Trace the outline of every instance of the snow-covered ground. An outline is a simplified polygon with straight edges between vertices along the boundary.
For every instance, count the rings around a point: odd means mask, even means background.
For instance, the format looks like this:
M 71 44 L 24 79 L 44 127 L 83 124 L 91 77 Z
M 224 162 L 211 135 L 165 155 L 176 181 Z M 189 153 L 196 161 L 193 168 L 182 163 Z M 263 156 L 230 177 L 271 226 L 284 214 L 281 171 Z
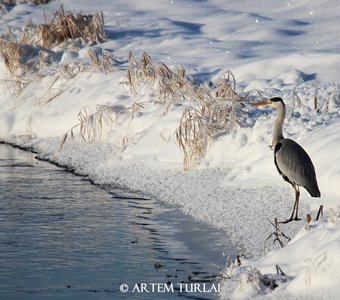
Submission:
M 201 221 L 225 230 L 238 252 L 248 258 L 241 258 L 241 266 L 228 264 L 224 272 L 222 299 L 246 298 L 301 299 L 335 299 L 340 292 L 338 281 L 340 277 L 340 213 L 338 207 L 340 203 L 340 82 L 340 33 L 338 29 L 340 17 L 340 2 L 336 0 L 324 1 L 291 1 L 153 0 L 142 1 L 128 0 L 102 1 L 55 1 L 43 6 L 20 4 L 0 13 L 0 33 L 5 33 L 9 25 L 14 34 L 19 34 L 28 18 L 35 24 L 44 22 L 45 15 L 50 21 L 62 2 L 66 11 L 89 13 L 103 12 L 107 42 L 78 49 L 60 50 L 54 62 L 43 70 L 45 76 L 34 80 L 19 94 L 13 94 L 13 85 L 4 63 L 0 59 L 0 71 L 3 88 L 0 95 L 0 140 L 34 149 L 43 158 L 68 167 L 100 184 L 115 185 L 150 196 L 177 207 Z M 163 108 L 154 104 L 155 95 L 150 88 L 134 96 L 121 83 L 127 71 L 129 50 L 138 58 L 144 52 L 148 53 L 155 63 L 162 62 L 172 69 L 182 66 L 196 83 L 213 81 L 230 69 L 235 77 L 239 94 L 258 89 L 265 97 L 279 96 L 283 98 L 288 108 L 283 134 L 301 144 L 311 157 L 314 164 L 322 198 L 313 198 L 302 188 L 300 214 L 303 221 L 280 225 L 281 230 L 292 239 L 284 248 L 273 242 L 274 236 L 265 241 L 276 229 L 269 223 L 276 217 L 281 221 L 290 215 L 294 199 L 293 189 L 277 173 L 270 148 L 275 111 L 249 107 L 247 125 L 214 137 L 205 156 L 197 168 L 183 172 L 183 156 L 175 141 L 175 133 L 186 105 L 171 105 L 166 115 Z M 75 139 L 68 138 L 60 151 L 63 135 L 79 122 L 78 113 L 86 106 L 90 112 L 95 112 L 97 105 L 106 105 L 117 111 L 132 107 L 136 102 L 144 104 L 132 115 L 123 117 L 98 141 L 85 143 L 74 128 Z M 72 77 L 59 72 L 63 66 L 72 64 L 89 65 L 88 47 L 109 50 L 118 62 L 112 72 L 100 72 L 89 68 Z M 315 219 L 319 205 L 324 205 L 325 214 L 323 220 L 306 225 L 305 217 L 308 212 Z M 272 289 L 263 283 L 269 280 L 275 281 L 279 287 Z M 276 275 L 276 264 L 286 275 Z M 252 100 L 260 97 L 252 91 Z M 313 109 L 316 97 L 318 110 Z M 299 98 L 302 105 L 296 105 Z

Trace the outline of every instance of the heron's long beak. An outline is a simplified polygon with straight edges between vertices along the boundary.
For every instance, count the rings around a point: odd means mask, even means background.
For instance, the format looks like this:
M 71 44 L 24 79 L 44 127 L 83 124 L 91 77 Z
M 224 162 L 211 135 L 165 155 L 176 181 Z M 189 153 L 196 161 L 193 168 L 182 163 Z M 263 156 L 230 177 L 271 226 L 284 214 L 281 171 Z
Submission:
M 271 106 L 272 102 L 270 101 L 265 101 L 267 102 L 262 102 L 252 103 L 252 105 L 257 107 L 260 106 Z

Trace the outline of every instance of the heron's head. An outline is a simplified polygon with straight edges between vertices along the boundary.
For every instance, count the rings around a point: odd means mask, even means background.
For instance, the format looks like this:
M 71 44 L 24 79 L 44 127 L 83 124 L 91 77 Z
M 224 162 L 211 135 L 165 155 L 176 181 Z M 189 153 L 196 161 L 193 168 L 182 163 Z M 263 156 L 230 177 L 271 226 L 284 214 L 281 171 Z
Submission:
M 285 105 L 281 97 L 275 97 L 268 100 L 268 101 L 253 103 L 253 106 L 257 106 L 255 107 L 262 106 L 269 106 L 274 108 L 277 109 L 284 107 L 285 107 Z

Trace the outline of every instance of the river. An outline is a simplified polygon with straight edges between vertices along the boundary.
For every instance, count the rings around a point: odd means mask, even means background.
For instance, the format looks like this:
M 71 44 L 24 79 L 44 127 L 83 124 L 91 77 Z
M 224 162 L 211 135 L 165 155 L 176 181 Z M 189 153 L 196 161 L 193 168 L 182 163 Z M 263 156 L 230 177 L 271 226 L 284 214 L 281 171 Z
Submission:
M 177 208 L 165 206 L 154 199 L 147 199 L 125 191 L 109 189 L 95 185 L 85 178 L 75 175 L 47 162 L 36 159 L 34 154 L 0 143 L 0 299 L 92 299 L 174 299 L 178 298 L 203 299 L 216 299 L 218 295 L 218 282 L 216 277 L 224 266 L 228 256 L 235 257 L 235 253 L 225 233 L 205 225 L 180 212 Z

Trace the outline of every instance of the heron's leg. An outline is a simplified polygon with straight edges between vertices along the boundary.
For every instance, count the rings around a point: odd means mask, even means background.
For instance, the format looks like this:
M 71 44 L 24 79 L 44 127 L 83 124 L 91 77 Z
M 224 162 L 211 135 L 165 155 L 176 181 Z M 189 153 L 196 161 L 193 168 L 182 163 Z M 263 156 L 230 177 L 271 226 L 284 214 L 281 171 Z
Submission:
M 290 217 L 290 218 L 285 221 L 279 223 L 288 223 L 294 220 L 301 220 L 298 217 L 298 210 L 299 198 L 300 194 L 299 187 L 298 185 L 293 185 L 295 192 L 295 201 L 292 213 Z M 294 212 L 295 214 L 295 218 L 293 218 L 294 216 Z
M 301 220 L 298 217 L 298 213 L 299 201 L 299 197 L 300 195 L 299 186 L 297 185 L 294 186 L 296 198 L 294 208 L 295 206 L 295 219 L 293 220 Z
M 287 221 L 292 221 L 293 219 L 294 213 L 296 209 L 296 202 L 297 204 L 296 199 L 295 201 L 292 213 L 290 217 Z

